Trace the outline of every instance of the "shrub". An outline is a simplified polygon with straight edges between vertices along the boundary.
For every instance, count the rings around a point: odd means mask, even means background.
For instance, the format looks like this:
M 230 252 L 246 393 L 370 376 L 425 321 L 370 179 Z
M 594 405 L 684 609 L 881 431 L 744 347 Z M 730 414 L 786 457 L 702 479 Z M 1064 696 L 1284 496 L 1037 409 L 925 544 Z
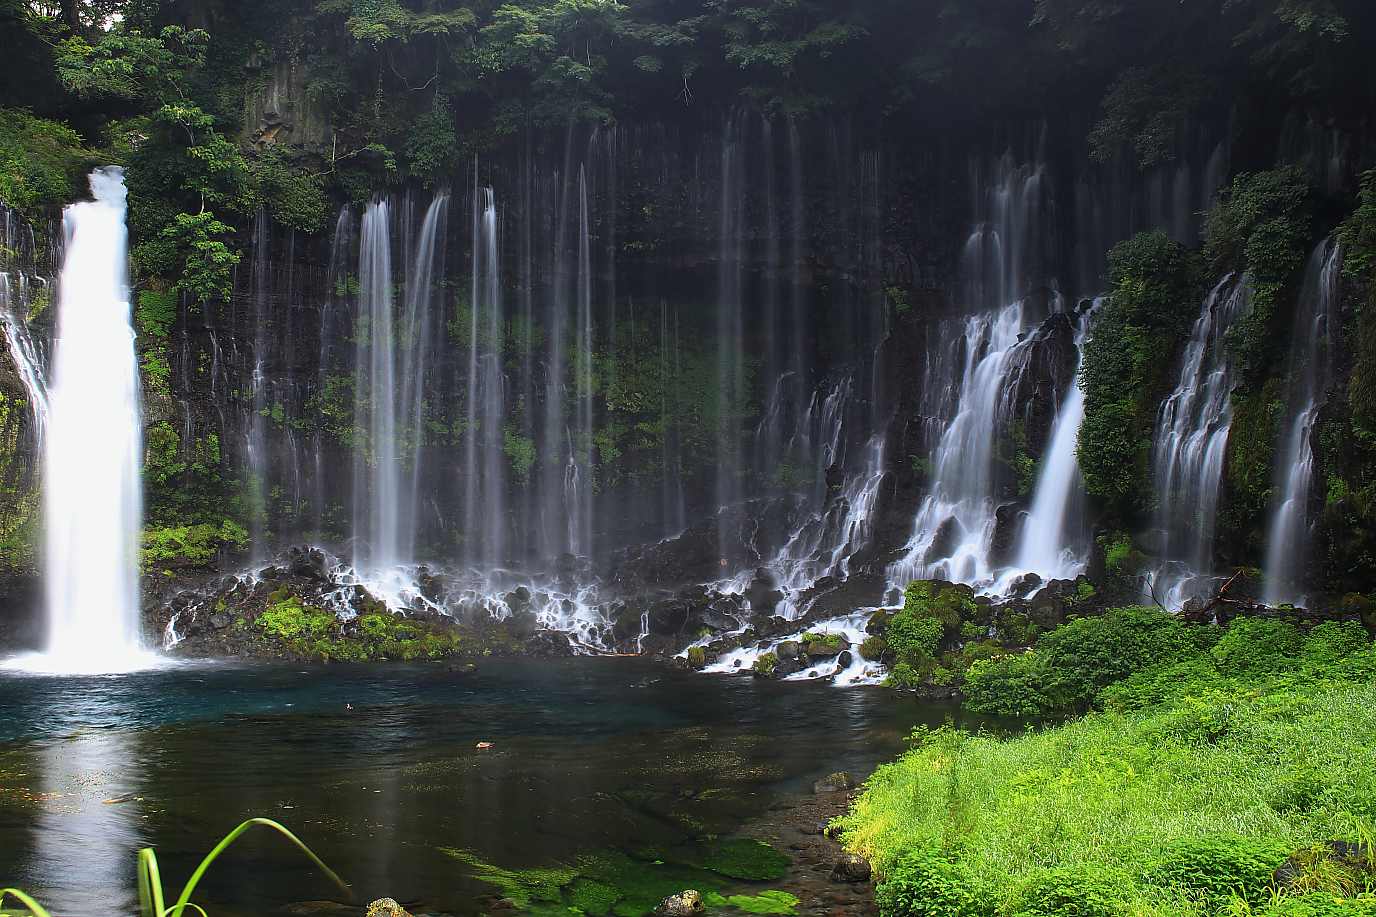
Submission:
M 1047 634 L 1038 645 L 1038 652 L 1045 661 L 1049 693 L 1060 708 L 1086 708 L 1103 687 L 1149 667 L 1175 662 L 1197 655 L 1199 651 L 1186 625 L 1167 612 L 1152 607 L 1130 607 L 1111 610 L 1101 617 L 1076 619 Z
M 32 218 L 39 216 L 42 209 L 56 207 L 74 198 L 78 192 L 78 178 L 92 155 L 82 147 L 80 137 L 66 125 L 36 117 L 24 110 L 0 109 L 0 201 Z
M 1015 917 L 1113 917 L 1125 913 L 1124 897 L 1117 885 L 1106 877 L 1085 870 L 1055 869 L 1038 874 L 1021 889 Z
M 1327 621 L 1314 626 L 1303 642 L 1302 655 L 1306 667 L 1312 670 L 1320 670 L 1331 666 L 1341 660 L 1370 646 L 1368 636 L 1362 625 L 1354 621 L 1345 622 Z
M 965 674 L 965 686 L 966 706 L 973 711 L 986 714 L 1034 718 L 1044 717 L 1058 708 L 1046 691 L 1047 673 L 1044 660 L 1035 650 L 1020 654 L 973 662 Z
M 1099 703 L 1106 708 L 1120 711 L 1147 708 L 1177 698 L 1215 690 L 1223 684 L 1223 680 L 1209 657 L 1201 657 L 1181 662 L 1152 667 L 1133 674 L 1119 682 L 1107 686 L 1099 693 Z
M 1272 884 L 1274 872 L 1286 861 L 1288 853 L 1286 846 L 1273 841 L 1222 834 L 1176 841 L 1161 851 L 1146 876 L 1149 882 L 1165 889 L 1182 889 L 1196 896 L 1208 908 L 1215 910 L 1227 905 L 1232 898 L 1241 898 L 1255 905 L 1261 903 Z
M 1278 670 L 1285 666 L 1288 660 L 1298 655 L 1303 640 L 1296 626 L 1286 622 L 1267 619 L 1247 618 L 1233 621 L 1211 652 L 1220 671 L 1226 674 L 1258 674 Z
M 876 887 L 875 896 L 882 917 L 993 917 L 995 910 L 991 895 L 977 884 L 972 875 L 961 865 L 950 861 L 932 852 L 921 851 L 908 854 L 891 867 Z

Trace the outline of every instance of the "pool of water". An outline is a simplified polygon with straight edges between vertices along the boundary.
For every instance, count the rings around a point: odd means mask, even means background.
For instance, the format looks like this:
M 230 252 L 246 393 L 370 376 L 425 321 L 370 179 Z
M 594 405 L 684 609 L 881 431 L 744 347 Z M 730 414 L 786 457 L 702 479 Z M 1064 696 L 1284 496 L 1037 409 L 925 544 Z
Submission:
M 353 886 L 361 902 L 386 894 L 432 912 L 475 915 L 495 889 L 477 878 L 467 858 L 510 870 L 569 863 L 591 852 L 679 848 L 735 831 L 782 795 L 802 791 L 817 777 L 842 769 L 862 773 L 897 753 L 913 724 L 943 722 L 953 711 L 877 688 L 852 689 L 689 674 L 629 658 L 490 663 L 467 675 L 432 666 L 199 665 L 119 676 L 57 677 L 0 673 L 0 883 L 26 888 L 58 914 L 82 917 L 135 911 L 135 850 L 154 845 L 169 885 L 179 885 L 213 844 L 239 821 L 255 815 L 273 818 L 293 829 Z M 303 901 L 341 898 L 338 892 L 283 842 L 266 834 L 245 839 L 216 864 L 196 898 L 218 914 L 271 913 Z

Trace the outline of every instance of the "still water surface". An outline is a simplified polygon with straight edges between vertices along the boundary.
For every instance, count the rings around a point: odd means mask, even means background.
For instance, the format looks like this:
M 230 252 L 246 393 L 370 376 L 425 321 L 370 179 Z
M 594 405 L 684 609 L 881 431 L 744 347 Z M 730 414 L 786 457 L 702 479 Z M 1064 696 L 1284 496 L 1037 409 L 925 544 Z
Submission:
M 463 848 L 489 863 L 513 869 L 569 862 L 590 851 L 682 846 L 706 835 L 728 835 L 783 794 L 803 791 L 815 778 L 840 769 L 863 773 L 902 749 L 902 738 L 915 723 L 941 723 L 951 711 L 877 688 L 850 689 L 693 675 L 627 659 L 488 663 L 471 676 L 423 666 L 202 665 L 120 676 L 61 678 L 0 673 L 0 884 L 19 884 L 60 914 L 78 917 L 135 912 L 134 855 L 138 846 L 155 845 L 168 885 L 179 884 L 214 842 L 242 819 L 259 814 L 286 823 L 354 886 L 362 902 L 385 894 L 429 910 L 468 916 L 492 890 L 441 848 Z M 196 899 L 221 914 L 272 913 L 295 902 L 340 897 L 280 840 L 267 834 L 246 839 L 217 863 Z

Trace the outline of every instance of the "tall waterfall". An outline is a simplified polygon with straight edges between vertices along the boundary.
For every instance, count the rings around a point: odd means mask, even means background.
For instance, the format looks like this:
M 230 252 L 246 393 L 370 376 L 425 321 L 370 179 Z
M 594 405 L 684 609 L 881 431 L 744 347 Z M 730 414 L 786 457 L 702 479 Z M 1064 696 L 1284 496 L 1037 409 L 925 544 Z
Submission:
M 1314 462 L 1312 432 L 1332 378 L 1338 321 L 1339 246 L 1325 239 L 1312 252 L 1303 281 L 1289 360 L 1289 424 L 1276 466 L 1276 498 L 1268 531 L 1264 601 L 1269 605 L 1304 603 L 1303 579 L 1308 550 Z
M 505 558 L 505 532 L 509 523 L 504 507 L 506 482 L 503 443 L 505 413 L 504 384 L 501 361 L 504 325 L 500 285 L 497 209 L 492 188 L 475 189 L 473 207 L 471 313 L 468 376 L 468 432 L 465 449 L 465 532 L 468 562 L 482 570 L 491 570 Z
M 49 631 L 44 668 L 81 672 L 121 671 L 148 663 L 139 634 L 138 550 L 142 508 L 140 391 L 130 310 L 127 270 L 126 190 L 120 169 L 101 169 L 89 178 L 94 201 L 70 205 L 64 215 L 65 255 L 59 284 L 58 321 L 44 443 L 45 584 Z
M 1077 459 L 1078 434 L 1085 416 L 1085 395 L 1078 381 L 1079 369 L 1092 316 L 1100 301 L 1096 300 L 1094 306 L 1079 315 L 1075 338 L 1077 354 L 1076 373 L 1060 405 L 1035 487 L 1032 505 L 1020 532 L 1014 569 L 1021 573 L 1035 573 L 1044 580 L 1067 579 L 1077 577 L 1086 567 L 1083 509 L 1083 483 Z
M 928 368 L 928 391 L 949 402 L 954 410 L 935 449 L 929 490 L 917 512 L 912 535 L 901 559 L 890 568 L 889 581 L 897 586 L 916 579 L 937 578 L 969 583 L 985 583 L 995 576 L 990 553 L 995 524 L 994 447 L 1009 367 L 1023 327 L 1023 303 L 1019 301 L 996 311 L 965 318 L 961 331 L 942 358 L 932 361 Z M 938 331 L 938 340 L 947 336 Z
M 1202 591 L 1212 572 L 1213 542 L 1231 415 L 1232 372 L 1223 340 L 1233 320 L 1245 311 L 1250 296 L 1247 279 L 1228 276 L 1218 283 L 1206 298 L 1186 346 L 1176 387 L 1158 411 L 1152 456 L 1155 489 L 1159 502 L 1156 518 L 1157 536 L 1160 540 L 1160 563 L 1148 583 L 1154 596 L 1169 608 L 1177 608 Z
M 387 580 L 398 566 L 415 561 L 415 542 L 419 521 L 419 469 L 421 464 L 427 363 L 430 350 L 434 290 L 442 270 L 436 271 L 449 196 L 438 192 L 426 212 L 406 279 L 402 311 L 396 312 L 391 245 L 391 204 L 377 198 L 366 207 L 361 226 L 359 264 L 359 311 L 356 329 L 358 375 L 355 380 L 355 415 L 360 433 L 366 432 L 366 450 L 360 450 L 355 472 L 354 534 L 362 542 L 356 547 L 355 564 L 365 578 Z

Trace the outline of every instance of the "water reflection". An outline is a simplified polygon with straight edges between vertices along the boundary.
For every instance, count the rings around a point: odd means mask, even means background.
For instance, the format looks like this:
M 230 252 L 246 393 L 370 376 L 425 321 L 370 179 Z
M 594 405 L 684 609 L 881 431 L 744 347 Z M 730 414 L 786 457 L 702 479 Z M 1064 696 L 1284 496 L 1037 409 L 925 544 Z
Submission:
M 835 690 L 738 678 L 704 678 L 621 659 L 537 663 L 492 662 L 470 677 L 434 667 L 349 668 L 215 667 L 90 680 L 0 678 L 0 837 L 23 840 L 0 845 L 0 879 L 17 878 L 68 914 L 84 917 L 132 900 L 135 850 L 153 840 L 169 886 L 184 880 L 207 850 L 239 821 L 258 814 L 285 822 L 355 886 L 362 900 L 387 894 L 437 912 L 467 915 L 481 911 L 480 897 L 492 891 L 440 848 L 464 848 L 483 860 L 511 868 L 572 862 L 592 851 L 685 847 L 703 836 L 728 834 L 783 793 L 837 769 L 862 772 L 896 753 L 914 722 L 940 723 L 949 712 L 879 689 Z M 211 870 L 196 899 L 221 914 L 261 914 L 294 902 L 330 898 L 334 889 L 279 838 L 249 835 Z M 64 794 L 29 806 L 12 794 L 17 768 L 42 792 Z
M 56 915 L 88 915 L 107 912 L 133 912 L 137 897 L 131 852 L 144 843 L 144 812 L 137 764 L 139 735 L 121 730 L 82 730 L 67 738 L 43 743 L 29 756 L 29 785 L 33 790 L 30 847 L 18 879 Z

